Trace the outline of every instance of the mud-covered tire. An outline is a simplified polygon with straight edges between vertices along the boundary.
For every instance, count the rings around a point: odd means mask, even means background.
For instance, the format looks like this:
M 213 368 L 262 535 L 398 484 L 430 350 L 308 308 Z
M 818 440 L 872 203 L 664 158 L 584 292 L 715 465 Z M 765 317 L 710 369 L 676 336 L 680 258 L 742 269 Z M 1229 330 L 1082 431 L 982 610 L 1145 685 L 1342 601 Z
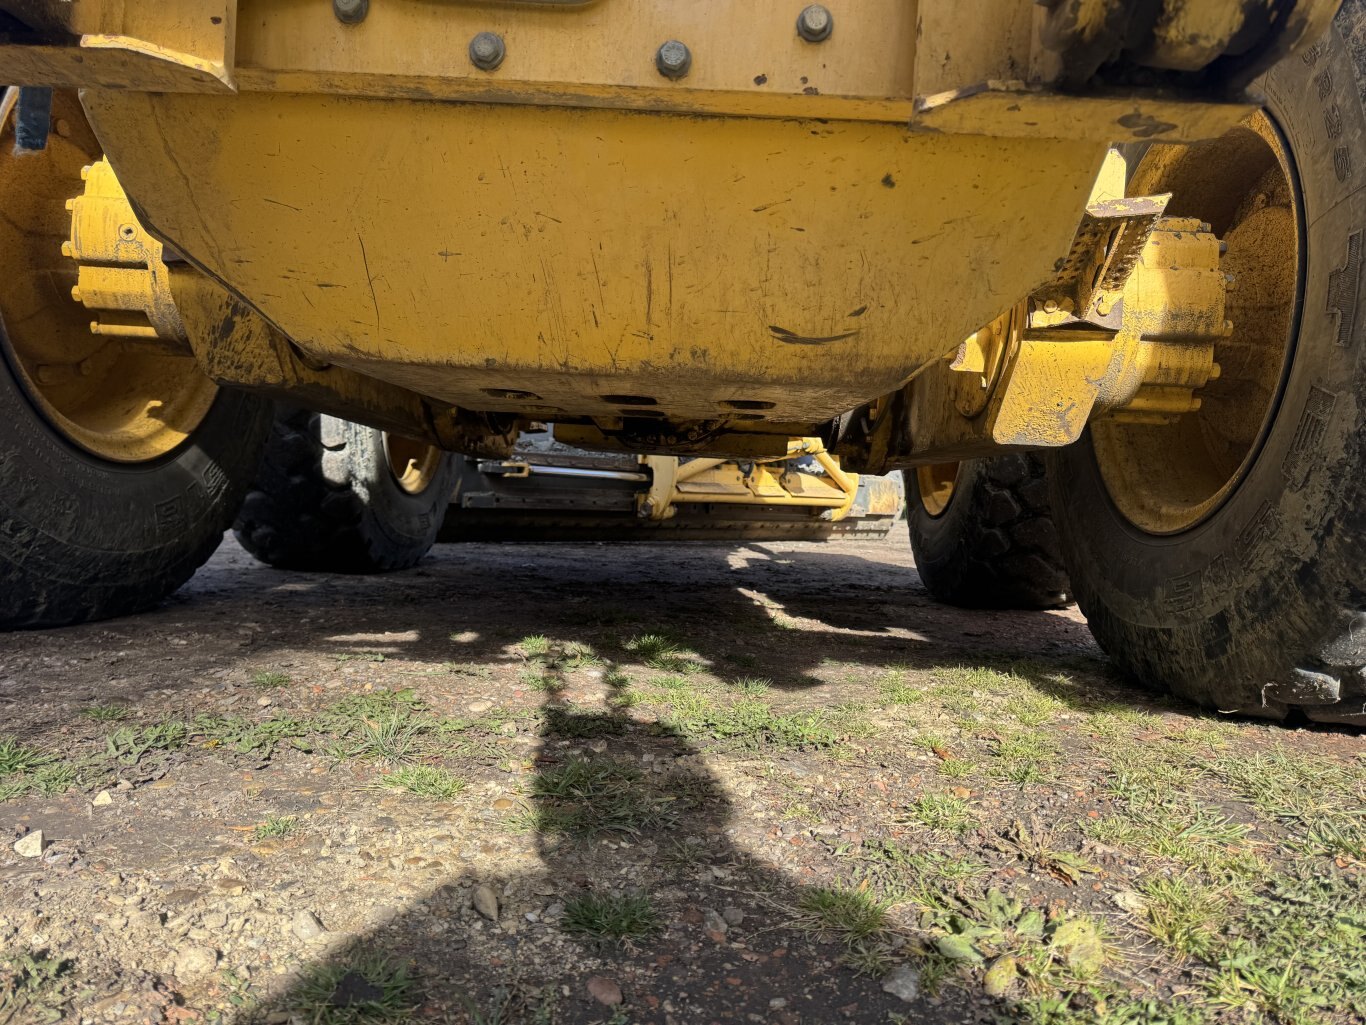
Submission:
M 1144 684 L 1172 691 L 1207 707 L 1278 719 L 1297 709 L 1313 720 L 1366 725 L 1366 336 L 1361 276 L 1366 265 L 1366 118 L 1360 92 L 1366 73 L 1366 2 L 1348 0 L 1326 38 L 1307 53 L 1274 68 L 1257 87 L 1269 97 L 1268 112 L 1283 133 L 1297 170 L 1303 205 L 1300 243 L 1306 255 L 1295 347 L 1276 412 L 1235 489 L 1206 518 L 1178 534 L 1141 532 L 1116 508 L 1100 471 L 1090 430 L 1078 444 L 1054 454 L 1049 465 L 1056 513 L 1076 598 L 1101 646 L 1124 671 Z
M 417 495 L 403 490 L 390 467 L 382 431 L 329 416 L 289 407 L 279 408 L 259 471 L 233 528 L 238 541 L 256 558 L 277 568 L 342 573 L 376 573 L 406 569 L 416 564 L 430 549 L 444 520 L 454 484 L 457 455 L 445 454 Z
M 1013 453 L 960 463 L 949 502 L 940 514 L 934 516 L 923 501 L 914 470 L 905 471 L 907 520 L 915 565 L 925 587 L 936 600 L 961 607 L 1038 609 L 1062 607 L 1070 602 L 1070 588 L 1051 511 L 1049 490 L 1042 459 L 1031 453 Z
M 93 456 L 71 443 L 42 416 L 17 381 L 7 344 L 0 336 L 0 552 L 0 629 L 54 627 L 139 612 L 154 606 L 186 582 L 218 547 L 247 489 L 270 425 L 271 404 L 246 393 L 221 390 L 203 420 L 183 443 L 160 458 L 143 463 L 117 463 Z

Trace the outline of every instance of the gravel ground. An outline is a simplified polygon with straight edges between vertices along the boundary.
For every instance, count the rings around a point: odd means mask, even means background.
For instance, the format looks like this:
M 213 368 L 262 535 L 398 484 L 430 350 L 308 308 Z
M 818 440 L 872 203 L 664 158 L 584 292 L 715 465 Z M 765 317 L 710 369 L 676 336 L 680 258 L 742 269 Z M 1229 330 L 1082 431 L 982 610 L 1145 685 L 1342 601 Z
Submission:
M 90 626 L 5 636 L 0 658 L 0 1022 L 156 1022 L 757 1023 L 1040 1021 L 1366 1021 L 1361 867 L 1366 770 L 1359 734 L 1219 719 L 1142 693 L 1116 679 L 1076 613 L 959 612 L 928 600 L 899 532 L 887 541 L 716 545 L 446 545 L 411 572 L 369 579 L 282 573 L 256 564 L 229 540 L 191 583 L 155 613 Z

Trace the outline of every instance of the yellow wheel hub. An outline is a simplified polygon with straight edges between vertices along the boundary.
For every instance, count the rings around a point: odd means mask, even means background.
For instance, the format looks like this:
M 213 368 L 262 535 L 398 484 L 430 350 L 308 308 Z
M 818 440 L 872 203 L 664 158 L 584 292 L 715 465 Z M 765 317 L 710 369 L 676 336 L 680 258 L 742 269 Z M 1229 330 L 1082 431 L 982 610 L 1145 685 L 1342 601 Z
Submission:
M 915 471 L 915 478 L 921 503 L 929 515 L 936 518 L 943 514 L 951 501 L 961 463 L 954 462 L 918 466 Z
M 47 421 L 71 442 L 95 456 L 119 463 L 137 463 L 155 459 L 176 449 L 205 418 L 218 389 L 198 368 L 192 356 L 153 347 L 140 340 L 93 335 L 90 312 L 72 298 L 78 266 L 61 252 L 70 234 L 70 219 L 65 203 L 83 191 L 81 168 L 99 158 L 100 150 L 74 94 L 57 92 L 53 102 L 53 131 L 44 151 L 14 156 L 12 103 L 0 108 L 0 223 L 0 342 L 21 386 Z
M 1254 460 L 1275 411 L 1292 352 L 1303 269 L 1300 202 L 1288 149 L 1275 125 L 1260 111 L 1217 140 L 1189 147 L 1153 146 L 1143 157 L 1130 180 L 1130 195 L 1173 194 L 1167 214 L 1205 220 L 1227 246 L 1220 268 L 1231 277 L 1225 313 L 1233 325 L 1232 335 L 1216 343 L 1214 357 L 1221 373 L 1198 391 L 1200 407 L 1170 423 L 1145 425 L 1098 419 L 1091 426 L 1094 452 L 1102 478 L 1116 508 L 1136 527 L 1153 534 L 1174 534 L 1198 524 L 1227 498 Z
M 391 471 L 400 488 L 408 494 L 417 495 L 425 491 L 431 484 L 440 466 L 443 455 L 442 450 L 412 439 L 386 433 L 383 439 L 386 456 Z

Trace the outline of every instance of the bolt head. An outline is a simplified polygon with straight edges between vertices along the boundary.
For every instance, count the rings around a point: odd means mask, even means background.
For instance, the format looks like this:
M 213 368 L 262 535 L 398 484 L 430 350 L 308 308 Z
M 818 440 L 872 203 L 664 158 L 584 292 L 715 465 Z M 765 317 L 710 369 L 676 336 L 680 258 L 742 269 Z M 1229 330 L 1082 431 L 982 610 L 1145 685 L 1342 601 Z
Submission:
M 334 13 L 338 20 L 345 24 L 357 24 L 365 19 L 369 6 L 369 0 L 333 0 Z
M 820 4 L 811 4 L 800 12 L 797 22 L 797 30 L 801 38 L 809 42 L 820 42 L 830 37 L 833 30 L 833 17 L 828 9 Z
M 656 56 L 656 66 L 661 75 L 671 79 L 679 79 L 687 75 L 691 66 L 691 53 L 685 44 L 677 40 L 668 40 L 659 47 Z
M 472 63 L 481 70 L 492 71 L 500 66 L 506 56 L 506 46 L 501 36 L 491 32 L 479 32 L 469 43 L 469 56 Z

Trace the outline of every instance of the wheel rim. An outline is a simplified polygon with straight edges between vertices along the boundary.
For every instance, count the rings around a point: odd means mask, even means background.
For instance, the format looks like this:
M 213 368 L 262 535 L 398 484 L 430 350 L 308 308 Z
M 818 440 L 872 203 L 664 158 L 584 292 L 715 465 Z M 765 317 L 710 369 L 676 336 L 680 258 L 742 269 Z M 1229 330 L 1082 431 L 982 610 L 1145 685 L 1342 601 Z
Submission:
M 422 442 L 386 433 L 383 437 L 386 458 L 391 472 L 400 489 L 411 495 L 421 494 L 431 485 L 440 466 L 443 454 L 442 450 Z
M 97 457 L 118 463 L 138 463 L 160 458 L 181 445 L 207 415 L 218 389 L 200 370 L 192 357 L 91 333 L 91 314 L 70 294 L 77 281 L 77 265 L 60 251 L 71 229 L 65 202 L 82 191 L 81 168 L 98 158 L 101 152 L 74 94 L 55 92 L 53 100 L 53 129 L 46 150 L 13 157 L 12 118 L 7 110 L 0 111 L 0 206 L 8 215 L 0 220 L 0 334 L 20 387 L 47 422 L 67 440 Z
M 914 472 L 921 504 L 929 515 L 934 518 L 942 516 L 951 502 L 961 464 L 957 462 L 918 466 Z
M 1116 509 L 1137 529 L 1155 535 L 1177 534 L 1197 526 L 1228 499 L 1253 463 L 1275 414 L 1293 353 L 1303 275 L 1302 205 L 1291 156 L 1282 135 L 1266 114 L 1259 111 L 1217 140 L 1192 147 L 1153 147 L 1141 160 L 1131 180 L 1130 194 L 1174 194 L 1167 213 L 1204 219 L 1227 246 L 1220 267 L 1234 276 L 1225 306 L 1234 333 L 1214 346 L 1220 374 L 1199 392 L 1200 408 L 1170 424 L 1136 425 L 1101 419 L 1090 425 L 1093 449 L 1102 480 Z

